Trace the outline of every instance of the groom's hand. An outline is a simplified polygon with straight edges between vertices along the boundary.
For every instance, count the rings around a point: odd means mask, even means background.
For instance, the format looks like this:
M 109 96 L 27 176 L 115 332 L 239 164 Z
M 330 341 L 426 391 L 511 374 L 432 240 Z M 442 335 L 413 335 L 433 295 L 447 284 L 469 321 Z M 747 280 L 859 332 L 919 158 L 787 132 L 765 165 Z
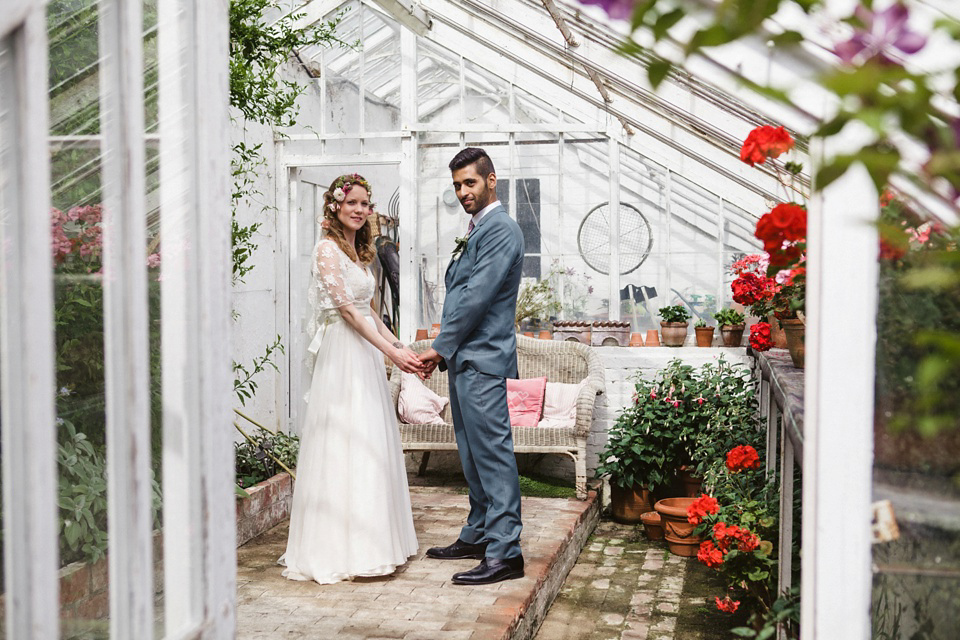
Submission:
M 439 363 L 443 358 L 432 348 L 429 349 L 420 354 L 419 358 L 423 368 L 419 374 L 421 379 L 428 379 Z

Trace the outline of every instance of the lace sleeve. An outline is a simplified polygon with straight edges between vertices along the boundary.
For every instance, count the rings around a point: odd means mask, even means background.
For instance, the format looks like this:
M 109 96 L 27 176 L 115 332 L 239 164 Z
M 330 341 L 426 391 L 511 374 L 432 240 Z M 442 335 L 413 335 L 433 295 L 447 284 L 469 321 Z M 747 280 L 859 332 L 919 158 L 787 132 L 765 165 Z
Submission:
M 344 277 L 342 266 L 342 253 L 334 242 L 327 240 L 319 243 L 315 263 L 315 277 L 319 292 L 319 306 L 323 309 L 331 309 L 343 307 L 354 302 L 354 297 Z

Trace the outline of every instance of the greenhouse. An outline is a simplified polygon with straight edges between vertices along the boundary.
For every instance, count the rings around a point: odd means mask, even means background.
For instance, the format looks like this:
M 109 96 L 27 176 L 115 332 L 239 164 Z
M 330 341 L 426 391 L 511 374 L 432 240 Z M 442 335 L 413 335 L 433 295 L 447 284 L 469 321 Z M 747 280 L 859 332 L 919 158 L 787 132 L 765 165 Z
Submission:
M 7 0 L 0 19 L 0 323 L 4 638 L 376 638 L 485 639 L 956 638 L 960 632 L 960 367 L 960 168 L 960 11 L 948 0 L 772 0 L 754 3 L 668 0 Z

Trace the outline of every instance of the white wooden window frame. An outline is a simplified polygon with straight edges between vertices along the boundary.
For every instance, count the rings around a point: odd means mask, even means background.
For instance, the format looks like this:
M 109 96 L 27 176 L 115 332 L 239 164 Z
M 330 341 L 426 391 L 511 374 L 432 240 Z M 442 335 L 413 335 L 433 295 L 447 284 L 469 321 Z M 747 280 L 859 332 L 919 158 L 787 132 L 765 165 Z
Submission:
M 231 638 L 235 636 L 235 542 L 230 351 L 230 279 L 228 57 L 227 2 L 176 0 L 159 4 L 161 184 L 163 248 L 164 477 L 166 638 Z M 5 580 L 6 637 L 45 640 L 59 638 L 59 621 L 53 296 L 53 263 L 50 252 L 50 190 L 48 94 L 45 79 L 48 69 L 46 3 L 42 0 L 11 0 L 0 17 L 0 163 L 2 230 L 0 274 Z M 104 208 L 105 340 L 111 637 L 149 639 L 154 634 L 150 453 L 148 317 L 146 286 L 142 8 L 138 0 L 104 0 L 100 3 L 101 95 Z
M 42 0 L 18 0 L 0 14 L 0 47 L 3 59 L 0 69 L 0 186 L 2 225 L 0 253 L 0 363 L 2 383 L 3 483 L 6 637 L 52 640 L 59 636 L 59 617 L 51 613 L 59 610 L 56 490 L 56 454 L 52 260 L 50 252 L 50 204 L 47 85 L 38 79 L 47 78 L 47 30 L 45 4 Z
M 167 638 L 234 638 L 236 625 L 236 550 L 233 431 L 231 403 L 233 399 L 230 342 L 231 283 L 228 76 L 228 2 L 201 0 L 169 0 L 159 3 L 158 57 L 160 66 L 160 226 L 163 251 L 161 296 L 162 300 L 164 551 L 165 634 Z

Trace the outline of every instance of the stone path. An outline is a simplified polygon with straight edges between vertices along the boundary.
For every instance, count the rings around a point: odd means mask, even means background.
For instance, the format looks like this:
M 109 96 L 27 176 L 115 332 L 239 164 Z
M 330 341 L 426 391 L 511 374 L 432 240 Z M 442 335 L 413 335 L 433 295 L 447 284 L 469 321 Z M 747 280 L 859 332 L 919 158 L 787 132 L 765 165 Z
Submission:
M 730 622 L 713 607 L 712 594 L 721 592 L 713 574 L 695 560 L 670 555 L 663 542 L 649 542 L 638 527 L 602 521 L 593 534 L 546 617 L 536 638 L 542 640 L 717 640 L 729 638 Z
M 525 578 L 476 588 L 451 585 L 451 574 L 474 567 L 477 561 L 436 561 L 422 557 L 428 547 L 448 544 L 456 538 L 468 511 L 467 497 L 453 489 L 413 487 L 411 492 L 420 547 L 418 555 L 393 575 L 385 578 L 368 578 L 326 586 L 283 579 L 276 561 L 284 550 L 288 525 L 282 524 L 238 550 L 238 639 L 280 638 L 343 639 L 401 638 L 405 640 L 478 640 L 527 637 L 543 617 L 549 601 L 543 599 L 550 589 L 559 590 L 567 568 L 573 565 L 599 514 L 594 498 L 585 502 L 572 499 L 522 498 L 524 529 L 522 541 L 526 563 Z

